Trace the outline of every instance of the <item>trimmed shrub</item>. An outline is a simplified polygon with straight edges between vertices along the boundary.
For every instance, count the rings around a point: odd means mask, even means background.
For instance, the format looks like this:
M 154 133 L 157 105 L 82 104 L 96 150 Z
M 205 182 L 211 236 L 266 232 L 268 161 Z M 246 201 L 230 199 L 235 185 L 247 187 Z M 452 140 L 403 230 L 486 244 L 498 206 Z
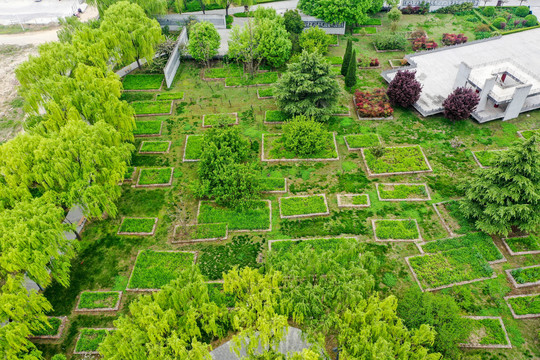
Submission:
M 415 71 L 411 71 L 407 70 L 403 71 L 399 70 L 393 80 L 390 82 L 387 94 L 391 104 L 406 107 L 411 106 L 418 101 L 422 90 L 422 86 L 415 78 Z
M 495 12 L 495 7 L 493 6 L 486 6 L 482 11 L 483 15 L 490 17 L 494 16 Z
M 529 9 L 527 6 L 518 6 L 515 11 L 515 15 L 521 17 L 525 17 L 528 15 L 529 15 L 530 10 Z
M 287 150 L 292 151 L 300 155 L 307 155 L 315 153 L 324 149 L 327 137 L 327 133 L 321 124 L 310 118 L 303 116 L 297 116 L 283 125 L 283 134 L 284 146 Z
M 402 12 L 396 7 L 394 7 L 389 11 L 388 15 L 388 19 L 393 22 L 399 22 L 402 16 Z
M 468 88 L 461 87 L 456 89 L 451 93 L 443 103 L 444 111 L 444 116 L 449 119 L 455 121 L 465 119 L 469 117 L 479 103 L 479 97 L 477 93 L 473 90 Z
M 356 72 L 357 65 L 356 60 L 356 50 L 353 50 L 348 69 L 347 74 L 345 78 L 345 86 L 349 88 L 355 86 L 357 81 Z
M 332 39 L 330 35 L 326 34 L 324 30 L 316 26 L 315 27 L 311 27 L 301 33 L 299 37 L 299 44 L 302 50 L 304 50 L 310 53 L 314 52 L 318 52 L 321 54 L 326 54 L 328 51 L 328 46 L 332 43 Z
M 346 76 L 348 71 L 348 67 L 350 62 L 350 58 L 352 54 L 352 43 L 350 39 L 347 42 L 347 44 L 341 68 L 341 75 Z
M 536 26 L 538 23 L 537 17 L 534 15 L 530 14 L 525 17 L 526 22 L 526 26 Z
M 375 36 L 374 43 L 378 50 L 404 50 L 407 45 L 407 41 L 405 37 L 401 35 L 382 34 Z
M 499 29 L 503 29 L 504 28 L 502 24 L 504 24 L 505 27 L 506 25 L 506 19 L 501 17 L 497 17 L 492 23 L 493 26 Z

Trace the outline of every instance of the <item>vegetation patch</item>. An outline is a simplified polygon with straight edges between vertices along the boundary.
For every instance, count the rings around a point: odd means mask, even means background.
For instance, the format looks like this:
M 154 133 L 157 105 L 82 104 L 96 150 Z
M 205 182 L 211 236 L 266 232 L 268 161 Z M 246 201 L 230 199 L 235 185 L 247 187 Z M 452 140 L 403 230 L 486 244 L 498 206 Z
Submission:
M 396 184 L 382 183 L 377 185 L 376 183 L 379 200 L 384 201 L 390 201 L 394 200 L 405 201 L 423 201 L 430 200 L 431 198 L 426 184 Z
M 540 129 L 536 129 L 538 130 L 526 130 L 518 132 L 523 138 L 528 139 L 532 137 L 534 135 L 540 136 Z
M 191 252 L 171 251 L 165 251 L 143 250 L 138 254 L 128 285 L 128 290 L 148 290 L 159 289 L 177 277 L 180 269 L 186 268 L 192 266 L 194 262 L 195 254 Z
M 500 154 L 501 150 L 484 150 L 480 151 L 473 151 L 473 157 L 480 167 L 489 167 L 493 166 L 496 160 L 498 155 Z
M 143 121 L 135 121 L 136 127 L 133 131 L 134 136 L 156 136 L 161 135 L 161 131 L 162 121 L 158 120 L 147 120 Z
M 379 88 L 372 91 L 364 91 L 356 90 L 353 99 L 358 118 L 361 119 L 391 119 L 393 115 L 393 109 L 390 104 L 385 88 Z M 370 62 L 365 64 L 365 65 L 371 66 L 371 59 Z
M 290 119 L 291 117 L 287 114 L 284 112 L 277 110 L 269 110 L 265 112 L 265 120 L 263 120 L 267 123 L 282 123 Z
M 361 148 L 374 147 L 380 145 L 380 139 L 378 135 L 373 133 L 369 133 L 367 134 L 362 134 L 348 135 L 344 136 L 344 137 L 348 150 L 358 150 Z
M 372 35 L 377 33 L 377 29 L 376 27 L 366 26 L 364 27 L 358 27 L 353 29 L 353 34 L 356 35 Z
M 124 182 L 130 182 L 134 180 L 136 174 L 136 170 L 137 168 L 132 166 L 128 166 L 124 175 Z
M 265 88 L 260 88 L 257 90 L 258 98 L 262 99 L 265 98 L 273 98 L 274 94 L 274 90 L 273 87 L 263 87 Z
M 228 228 L 226 223 L 210 223 L 206 224 L 200 224 L 192 225 L 185 227 L 184 231 L 178 231 L 179 227 L 175 228 L 175 238 L 180 240 L 174 240 L 173 243 L 178 242 L 184 242 L 181 238 L 188 238 L 192 241 L 202 241 L 217 240 L 226 239 L 228 232 Z
M 32 337 L 42 337 L 46 338 L 51 337 L 58 337 L 60 334 L 63 318 L 57 317 L 48 317 L 47 319 L 50 325 L 51 326 L 47 326 L 45 323 L 43 328 L 39 330 L 34 331 L 32 335 Z
M 159 115 L 170 114 L 172 107 L 172 101 L 138 101 L 131 103 L 131 105 L 135 111 L 135 115 Z
M 238 124 L 238 117 L 236 113 L 229 113 L 225 114 L 209 114 L 203 115 L 202 126 L 205 127 L 209 127 L 224 124 L 229 125 L 233 125 Z
M 141 235 L 154 235 L 155 227 L 157 223 L 157 218 L 131 218 L 127 217 L 123 219 L 123 220 L 118 231 L 118 235 L 130 235 L 134 234 Z
M 107 335 L 113 329 L 102 329 L 82 328 L 79 337 L 75 346 L 74 354 L 97 354 L 99 346 L 104 340 Z
M 337 197 L 338 203 L 338 207 L 369 207 L 370 203 L 369 194 L 338 194 Z
M 486 261 L 491 262 L 504 261 L 504 258 L 502 254 L 494 243 L 491 237 L 484 233 L 478 232 L 464 235 L 464 236 L 438 240 L 429 242 L 422 245 L 422 247 L 425 252 L 432 253 L 454 249 L 463 248 L 470 249 L 474 248 L 479 252 Z
M 231 64 L 231 65 L 220 68 L 214 68 L 206 69 L 203 76 L 207 79 L 224 79 L 228 77 L 240 77 L 243 75 L 243 71 L 241 67 L 235 64 Z
M 224 292 L 222 283 L 209 283 L 208 288 L 210 300 L 214 302 L 219 306 L 225 305 L 228 308 L 233 308 L 235 305 L 236 298 L 234 294 L 229 294 Z
M 337 105 L 335 108 L 334 112 L 335 112 L 334 116 L 350 116 L 350 108 L 345 105 Z
M 168 152 L 171 145 L 171 141 L 143 141 L 140 146 L 139 153 L 164 153 Z
M 141 101 L 146 101 L 153 100 L 155 95 L 154 93 L 144 92 L 123 92 L 120 98 L 120 100 L 126 101 L 132 103 L 130 102 Z
M 427 172 L 432 171 L 426 159 L 420 146 L 408 146 L 404 147 L 374 148 L 361 149 L 362 155 L 363 155 L 370 175 L 380 175 L 406 173 Z
M 232 242 L 224 245 L 208 246 L 198 258 L 198 264 L 201 270 L 202 274 L 206 276 L 209 280 L 217 280 L 223 278 L 223 273 L 227 272 L 236 266 L 240 268 L 248 267 L 257 268 L 260 266 L 257 262 L 257 258 L 262 248 L 261 242 L 254 242 L 248 235 L 240 235 L 233 238 Z
M 325 140 L 325 147 L 321 150 L 315 153 L 307 155 L 301 155 L 285 149 L 284 143 L 284 139 L 282 135 L 267 134 L 263 134 L 263 146 L 264 150 L 263 155 L 263 161 L 286 161 L 309 160 L 337 160 L 338 156 L 337 147 L 335 141 L 335 135 L 332 133 L 327 133 L 327 137 Z
M 123 85 L 124 90 L 155 90 L 160 89 L 164 78 L 164 74 L 149 74 L 129 75 L 124 76 Z
M 489 264 L 475 248 L 458 248 L 446 251 L 407 258 L 413 272 L 418 280 L 420 286 L 425 290 L 433 290 L 456 285 L 462 283 L 477 281 L 493 276 L 493 270 Z
M 340 56 L 331 56 L 326 58 L 328 62 L 332 65 L 341 65 L 343 62 L 343 58 Z
M 529 286 L 540 282 L 540 265 L 535 265 L 535 266 L 513 269 L 507 271 L 518 285 L 523 285 L 525 284 Z
M 264 177 L 259 179 L 259 185 L 261 189 L 261 191 L 266 192 L 286 192 L 287 190 L 287 180 L 284 178 L 280 178 Z
M 121 291 L 85 291 L 81 293 L 77 307 L 77 310 L 111 310 L 118 309 L 119 304 L 121 296 Z
M 529 318 L 536 317 L 540 316 L 540 294 L 534 294 L 530 295 L 524 295 L 512 296 L 505 298 L 513 314 L 517 318 Z
M 146 168 L 140 170 L 139 176 L 138 180 L 137 185 L 150 186 L 167 186 L 171 185 L 172 177 L 174 168 Z
M 280 209 L 280 214 L 281 218 L 290 218 L 306 216 L 323 215 L 329 215 L 329 211 L 325 195 L 323 193 L 319 195 L 313 195 L 289 197 L 283 197 L 279 199 Z
M 263 73 L 257 73 L 252 77 L 248 75 L 232 77 L 227 77 L 225 80 L 225 86 L 230 87 L 253 86 L 271 84 L 277 82 L 278 78 L 278 72 L 265 72 Z
M 186 138 L 183 161 L 197 161 L 200 159 L 202 152 L 203 135 L 188 135 Z
M 372 220 L 372 224 L 375 235 L 376 241 L 405 241 L 418 240 L 420 239 L 420 235 L 416 219 L 399 219 L 395 220 Z
M 530 235 L 529 236 L 519 237 L 505 238 L 503 240 L 509 251 L 513 255 L 520 255 L 529 254 L 540 253 L 540 236 Z
M 157 94 L 156 99 L 157 100 L 182 100 L 184 97 L 184 92 L 172 92 L 168 93 L 163 93 Z
M 199 224 L 210 223 L 227 223 L 229 231 L 242 230 L 264 231 L 270 229 L 271 225 L 271 210 L 269 201 L 258 200 L 254 200 L 248 206 L 237 209 L 232 209 L 219 206 L 213 202 L 203 201 L 199 202 L 199 210 L 197 219 Z
M 476 348 L 505 347 L 511 347 L 501 317 L 468 317 L 472 330 L 467 343 L 465 344 L 459 344 L 463 347 Z

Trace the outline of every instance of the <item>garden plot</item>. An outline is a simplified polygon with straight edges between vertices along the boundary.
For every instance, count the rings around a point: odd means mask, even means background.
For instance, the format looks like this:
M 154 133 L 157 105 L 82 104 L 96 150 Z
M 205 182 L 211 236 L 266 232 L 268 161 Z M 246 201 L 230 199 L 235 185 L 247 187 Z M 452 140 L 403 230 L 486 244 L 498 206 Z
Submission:
M 240 66 L 234 65 L 231 65 L 219 68 L 215 68 L 205 69 L 204 72 L 203 79 L 207 81 L 222 80 L 228 77 L 239 77 L 243 75 L 243 70 Z
M 531 294 L 529 295 L 521 295 L 509 296 L 504 298 L 514 318 L 519 319 L 535 318 L 540 317 L 540 294 Z
M 325 148 L 318 152 L 310 155 L 301 156 L 284 148 L 282 134 L 262 134 L 262 144 L 261 161 L 266 162 L 283 162 L 306 161 L 335 161 L 339 160 L 338 150 L 335 133 L 328 133 L 328 135 Z
M 283 219 L 319 216 L 324 216 L 330 214 L 325 193 L 316 195 L 310 195 L 287 197 L 279 198 L 280 217 Z
M 143 141 L 140 146 L 139 150 L 139 154 L 164 154 L 169 152 L 170 150 L 171 145 L 171 141 Z
M 137 291 L 157 291 L 172 280 L 176 279 L 180 270 L 192 266 L 195 262 L 197 256 L 196 252 L 180 251 L 164 251 L 144 250 L 139 252 L 131 275 L 128 282 L 126 290 Z
M 139 137 L 149 137 L 160 136 L 162 132 L 162 121 L 158 120 L 146 120 L 144 121 L 135 121 L 136 126 L 133 132 L 134 136 Z
M 491 237 L 484 233 L 478 232 L 476 233 L 471 233 L 463 236 L 433 241 L 421 244 L 422 250 L 428 253 L 433 253 L 461 248 L 471 249 L 473 248 L 477 250 L 488 263 L 492 264 L 507 261 L 494 243 Z
M 431 200 L 431 198 L 428 187 L 425 183 L 420 184 L 406 183 L 376 183 L 377 194 L 380 201 L 388 201 L 392 202 L 399 201 L 426 201 Z
M 145 236 L 150 236 L 154 235 L 156 227 L 158 222 L 158 218 L 142 218 L 128 217 L 124 217 L 117 233 L 119 235 Z
M 249 231 L 271 231 L 271 226 L 272 220 L 271 216 L 272 212 L 270 200 L 253 200 L 251 206 L 247 206 L 240 209 L 231 209 L 222 207 L 211 201 L 200 201 L 198 206 L 197 219 L 198 224 L 217 223 L 228 223 L 228 231 L 236 231 L 240 232 Z
M 521 267 L 523 268 L 509 269 L 505 270 L 506 273 L 512 284 L 515 288 L 519 288 L 531 286 L 540 285 L 540 265 L 532 265 L 534 266 Z
M 116 329 L 110 328 L 83 328 L 80 332 L 79 336 L 77 340 L 73 354 L 80 355 L 95 355 L 99 354 L 98 350 L 99 346 L 104 340 L 108 333 Z
M 507 238 L 503 238 L 503 243 L 508 251 L 512 255 L 525 255 L 540 254 L 540 237 L 533 235 L 529 235 L 525 236 Z
M 202 120 L 202 127 L 207 128 L 218 125 L 223 123 L 230 126 L 239 124 L 238 117 L 238 113 L 225 113 L 221 114 L 207 114 L 203 115 Z
M 129 74 L 124 77 L 123 84 L 124 91 L 152 91 L 161 89 L 164 78 L 164 74 L 149 74 L 129 75 Z
M 381 140 L 378 134 L 370 133 L 368 134 L 362 134 L 348 135 L 344 136 L 345 143 L 349 151 L 358 150 L 362 148 L 373 147 L 381 145 Z
M 521 137 L 525 139 L 529 139 L 530 138 L 534 135 L 540 136 L 540 129 L 535 129 L 537 130 L 526 130 L 518 131 L 518 135 Z
M 172 243 L 197 242 L 223 240 L 227 239 L 228 233 L 228 225 L 225 223 L 209 223 L 207 224 L 199 224 L 182 227 L 178 225 L 174 227 L 174 233 Z
M 465 318 L 470 319 L 472 327 L 472 330 L 467 343 L 458 344 L 460 347 L 467 348 L 481 348 L 485 349 L 506 348 L 512 348 L 512 346 L 508 334 L 501 317 L 487 316 L 466 316 Z
M 75 311 L 115 311 L 119 309 L 121 299 L 122 295 L 122 291 L 83 291 L 80 295 L 76 307 Z
M 288 190 L 288 185 L 287 180 L 288 179 L 284 178 L 263 177 L 259 179 L 259 183 L 262 193 L 286 193 Z
M 432 169 L 421 147 L 419 146 L 405 146 L 403 147 L 392 147 L 386 148 L 379 154 L 376 149 L 366 148 L 360 149 L 369 176 L 384 176 L 402 174 L 411 174 L 432 172 Z
M 139 117 L 140 116 L 148 116 L 171 115 L 173 108 L 173 101 L 138 101 L 136 102 L 132 102 L 131 105 L 135 112 L 135 116 Z
M 459 208 L 459 202 L 455 200 L 452 200 L 434 204 L 433 205 L 434 209 L 441 221 L 450 236 L 457 236 L 460 234 L 469 234 L 467 233 L 478 231 L 473 223 L 469 219 L 465 218 Z
M 47 317 L 48 323 L 49 321 L 50 327 L 44 324 L 44 328 L 40 330 L 34 332 L 30 338 L 33 339 L 59 339 L 61 338 L 67 322 L 67 316 L 63 316 L 61 317 Z
M 185 142 L 184 149 L 183 162 L 195 162 L 199 161 L 202 151 L 203 135 L 187 135 Z
M 257 95 L 258 99 L 273 99 L 274 97 L 274 89 L 271 87 L 266 87 L 268 88 L 263 88 L 257 89 Z
M 506 150 L 482 150 L 480 151 L 472 151 L 472 154 L 475 161 L 481 168 L 488 168 L 492 166 L 500 153 Z
M 144 92 L 123 92 L 121 96 L 120 95 L 120 100 L 126 101 L 128 102 L 143 101 L 154 100 L 155 94 L 156 93 Z
M 368 194 L 338 194 L 337 197 L 338 207 L 349 207 L 358 208 L 369 207 L 371 206 L 370 199 Z
M 420 230 L 416 219 L 386 219 L 382 220 L 378 219 L 372 219 L 371 221 L 375 239 L 377 241 L 421 241 Z
M 139 176 L 135 187 L 166 187 L 172 185 L 173 176 L 174 172 L 174 168 L 144 168 L 140 169 Z
M 278 72 L 265 72 L 263 73 L 257 73 L 252 77 L 248 75 L 229 77 L 225 77 L 225 88 L 240 87 L 247 87 L 262 86 L 276 83 L 278 79 Z
M 281 124 L 290 119 L 292 118 L 287 114 L 281 111 L 277 110 L 266 110 L 265 113 L 264 123 L 267 124 Z
M 161 93 L 156 95 L 156 100 L 183 100 L 184 96 L 184 92 L 172 92 L 170 93 Z
M 458 285 L 462 285 L 497 277 L 488 262 L 484 259 L 479 251 L 474 248 L 459 248 L 431 254 L 424 254 L 405 258 L 410 270 L 422 291 L 432 291 L 447 288 Z

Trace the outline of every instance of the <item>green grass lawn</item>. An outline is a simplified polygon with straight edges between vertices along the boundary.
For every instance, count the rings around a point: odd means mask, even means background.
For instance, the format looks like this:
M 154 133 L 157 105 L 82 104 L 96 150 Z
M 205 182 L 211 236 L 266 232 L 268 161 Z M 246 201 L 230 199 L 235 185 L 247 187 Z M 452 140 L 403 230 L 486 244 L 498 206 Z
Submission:
M 104 291 L 94 292 L 90 291 L 86 291 L 81 293 L 80 297 L 80 301 L 78 307 L 79 310 L 88 309 L 95 309 L 114 308 L 118 301 L 120 296 L 119 292 Z
M 184 92 L 168 92 L 170 93 L 165 93 L 157 94 L 156 99 L 157 100 L 182 100 L 184 97 Z
M 474 248 L 479 252 L 486 261 L 495 261 L 503 259 L 503 255 L 502 254 L 494 243 L 491 237 L 484 233 L 478 232 L 476 233 L 472 233 L 459 237 L 438 240 L 427 243 L 421 247 L 427 252 L 432 253 L 453 249 L 462 248 L 470 249 Z
M 365 134 L 346 135 L 345 138 L 350 148 L 356 149 L 361 148 L 371 147 L 380 145 L 380 141 L 378 135 L 373 133 Z
M 162 121 L 158 120 L 145 120 L 143 121 L 135 121 L 136 127 L 133 132 L 135 136 L 140 135 L 159 135 L 162 124 Z
M 487 167 L 489 167 L 493 166 L 495 162 L 498 157 L 502 152 L 503 151 L 495 150 L 486 150 L 484 151 L 475 151 L 474 153 L 476 157 L 482 166 Z
M 250 207 L 238 209 L 230 209 L 218 206 L 215 203 L 203 201 L 200 205 L 200 210 L 198 218 L 198 223 L 202 224 L 207 223 L 227 223 L 230 231 L 233 230 L 267 230 L 270 226 L 270 213 L 268 203 L 264 201 L 253 201 Z
M 364 150 L 364 153 L 367 164 L 372 173 L 376 174 L 383 173 L 396 173 L 418 171 L 429 171 L 429 167 L 424 159 L 420 146 L 409 146 L 405 147 L 401 147 L 385 148 L 380 157 L 373 149 L 368 148 Z
M 85 328 L 81 330 L 81 334 L 79 339 L 76 344 L 75 349 L 76 352 L 91 352 L 89 353 L 97 352 L 99 346 L 106 336 L 109 331 L 104 329 L 97 329 Z
M 271 87 L 262 87 L 258 89 L 258 96 L 261 97 L 273 97 L 274 95 L 274 89 Z
M 413 199 L 427 199 L 428 193 L 425 185 L 421 184 L 407 185 L 409 184 L 379 184 L 379 192 L 381 199 L 398 199 L 402 200 Z
M 287 114 L 284 112 L 277 110 L 268 110 L 270 111 L 266 111 L 265 118 L 265 122 L 274 123 L 284 122 L 290 119 L 291 117 Z
M 508 299 L 508 301 L 512 307 L 516 315 L 540 314 L 540 295 L 536 294 L 532 296 L 512 298 Z
M 203 126 L 207 127 L 210 126 L 215 126 L 219 124 L 225 124 L 229 125 L 236 124 L 237 120 L 237 115 L 232 113 L 223 113 L 219 114 L 205 114 L 204 117 Z
M 265 85 L 272 84 L 276 82 L 278 78 L 278 72 L 265 72 L 263 73 L 257 73 L 252 77 L 246 74 L 247 75 L 240 76 L 226 77 L 225 81 L 225 85 L 231 87 L 242 86 Z
M 472 329 L 471 335 L 469 339 L 471 343 L 482 345 L 505 345 L 507 342 L 505 334 L 503 329 L 500 323 L 499 319 L 469 319 Z
M 138 182 L 138 185 L 150 185 L 169 184 L 173 170 L 172 168 L 146 168 L 140 170 L 140 174 Z
M 169 148 L 170 143 L 167 141 L 143 141 L 140 148 L 139 152 L 167 152 Z
M 166 114 L 170 113 L 171 109 L 171 101 L 138 101 L 136 102 L 132 102 L 131 105 L 135 111 L 135 115 L 141 115 L 162 114 Z
M 168 252 L 148 250 L 144 250 L 138 255 L 128 286 L 131 289 L 158 289 L 169 283 L 170 281 L 175 279 L 179 270 L 193 265 L 194 254 L 187 252 Z
M 264 177 L 259 179 L 259 184 L 261 188 L 261 191 L 285 191 L 286 189 L 286 179 L 282 178 L 281 178 Z
M 325 199 L 324 195 L 313 195 L 311 196 L 294 197 L 284 198 L 280 198 L 280 211 L 282 216 L 287 216 L 308 215 L 313 214 L 328 213 L 328 208 Z
M 418 231 L 416 222 L 411 220 L 377 220 L 375 223 L 375 232 L 378 239 L 383 240 L 411 240 L 418 239 L 420 235 Z
M 146 92 L 123 92 L 119 100 L 123 100 L 128 102 L 143 101 L 148 101 L 153 100 L 155 95 L 154 93 Z
M 328 133 L 325 144 L 325 148 L 315 153 L 307 155 L 301 155 L 289 150 L 285 149 L 283 145 L 283 139 L 281 135 L 275 135 L 265 134 L 264 140 L 265 152 L 265 158 L 270 159 L 332 159 L 338 157 L 334 143 L 333 133 Z
M 145 74 L 129 75 L 124 76 L 123 85 L 124 90 L 156 90 L 160 88 L 164 78 L 164 74 Z
M 203 137 L 202 135 L 190 135 L 187 139 L 185 151 L 185 159 L 188 160 L 198 160 L 200 157 L 202 153 L 202 149 Z
M 120 227 L 119 230 L 120 233 L 152 233 L 155 222 L 155 218 L 124 218 Z

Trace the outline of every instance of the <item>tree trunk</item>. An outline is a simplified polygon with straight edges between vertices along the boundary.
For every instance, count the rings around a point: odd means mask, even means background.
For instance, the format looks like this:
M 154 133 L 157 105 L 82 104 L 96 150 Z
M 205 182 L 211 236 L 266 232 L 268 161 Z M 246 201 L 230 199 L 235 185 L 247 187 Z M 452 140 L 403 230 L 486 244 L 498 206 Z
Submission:
M 138 67 L 139 68 L 141 68 L 140 60 L 138 56 L 136 60 L 137 61 Z
M 226 16 L 230 15 L 228 14 L 228 10 L 230 5 L 226 5 L 226 9 L 225 7 L 226 12 Z

